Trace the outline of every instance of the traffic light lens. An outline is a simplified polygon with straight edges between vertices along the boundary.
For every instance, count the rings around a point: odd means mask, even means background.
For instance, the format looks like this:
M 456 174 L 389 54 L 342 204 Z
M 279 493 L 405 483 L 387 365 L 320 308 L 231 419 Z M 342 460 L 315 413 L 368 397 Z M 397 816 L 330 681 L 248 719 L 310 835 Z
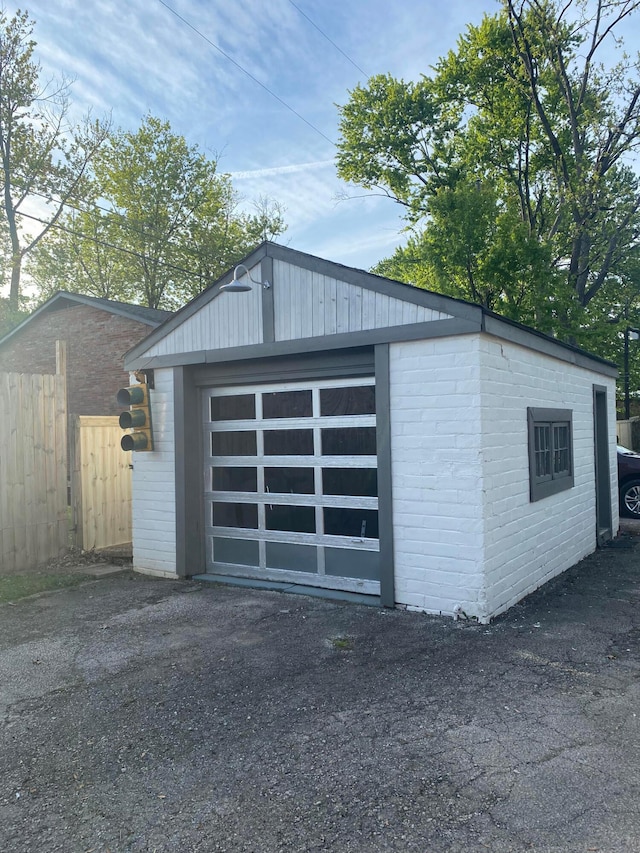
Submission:
M 125 451 L 139 451 L 147 449 L 148 443 L 147 435 L 143 433 L 134 433 L 132 434 L 128 434 L 122 437 L 121 442 L 121 448 Z
M 145 426 L 147 421 L 144 409 L 136 409 L 124 412 L 119 415 L 119 424 L 122 429 L 127 429 L 143 427 Z
M 138 386 L 120 389 L 117 394 L 117 403 L 124 406 L 137 405 L 145 403 L 145 388 Z

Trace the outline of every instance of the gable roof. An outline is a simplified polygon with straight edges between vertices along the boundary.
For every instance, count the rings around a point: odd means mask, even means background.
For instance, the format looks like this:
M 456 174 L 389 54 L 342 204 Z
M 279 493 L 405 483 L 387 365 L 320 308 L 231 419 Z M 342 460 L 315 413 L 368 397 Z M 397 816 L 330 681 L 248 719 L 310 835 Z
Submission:
M 394 340 L 414 339 L 432 336 L 485 332 L 568 362 L 579 364 L 607 375 L 617 376 L 617 365 L 469 302 L 440 294 L 304 253 L 266 240 L 246 257 L 137 344 L 125 356 L 125 368 L 199 363 L 349 346 L 358 346 Z M 242 317 L 245 335 L 239 346 L 219 345 L 216 351 L 207 346 L 195 346 L 187 352 L 181 349 L 184 329 L 193 329 L 193 323 L 212 332 L 212 303 L 220 294 L 222 286 L 232 281 L 234 269 L 241 265 L 252 271 L 261 261 L 267 265 L 260 268 L 263 277 L 272 279 L 267 290 L 273 311 L 273 286 L 287 290 L 289 299 L 299 297 L 299 291 L 277 278 L 272 281 L 277 267 L 282 273 L 284 266 L 304 270 L 319 288 L 325 286 L 321 298 L 327 302 L 331 298 L 327 282 L 336 281 L 376 305 L 383 300 L 391 307 L 386 318 L 365 325 L 363 316 L 361 327 L 315 331 L 296 331 L 289 340 L 274 335 L 271 327 L 271 343 L 247 339 L 252 320 Z M 227 310 L 217 328 L 223 332 L 230 318 L 229 309 L 223 309 L 223 303 L 216 303 L 216 311 Z M 250 306 L 246 302 L 243 307 L 245 316 Z M 190 343 L 198 342 L 196 334 Z M 272 271 L 265 277 L 264 269 Z
M 0 339 L 0 347 L 36 318 L 47 312 L 57 311 L 73 305 L 86 305 L 145 324 L 154 329 L 173 315 L 173 312 L 126 303 L 99 297 L 90 296 L 63 291 L 59 291 L 36 309 L 23 321 Z

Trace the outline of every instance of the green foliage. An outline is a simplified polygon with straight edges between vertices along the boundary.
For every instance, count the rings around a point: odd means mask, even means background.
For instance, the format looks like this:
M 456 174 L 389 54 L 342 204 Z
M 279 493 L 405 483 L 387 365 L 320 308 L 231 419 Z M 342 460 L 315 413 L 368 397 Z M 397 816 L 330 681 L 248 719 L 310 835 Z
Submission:
M 22 598 L 39 593 L 67 588 L 79 585 L 87 580 L 87 575 L 77 573 L 71 574 L 49 574 L 44 572 L 19 574 L 0 577 L 0 603 L 14 602 Z
M 40 85 L 40 68 L 34 59 L 33 25 L 26 12 L 19 11 L 11 19 L 0 7 L 0 158 L 2 169 L 2 225 L 6 232 L 10 249 L 9 266 L 11 311 L 18 311 L 21 295 L 21 273 L 23 261 L 56 222 L 67 202 L 84 193 L 88 166 L 104 141 L 108 128 L 106 124 L 87 119 L 79 126 L 68 129 L 69 89 L 67 83 Z M 34 200 L 42 213 L 35 218 L 24 209 L 34 209 Z
M 255 214 L 238 213 L 238 199 L 228 175 L 217 174 L 217 164 L 172 131 L 168 122 L 147 115 L 137 132 L 121 131 L 113 133 L 94 163 L 91 189 L 83 208 L 61 218 L 60 227 L 43 240 L 29 269 L 43 299 L 59 288 L 173 310 L 186 303 L 264 239 L 271 239 L 286 230 L 280 208 L 269 200 L 258 201 Z
M 453 51 L 439 61 L 432 76 L 410 84 L 382 75 L 353 91 L 341 111 L 338 170 L 341 177 L 391 197 L 404 206 L 412 234 L 408 244 L 375 270 L 474 302 L 572 342 L 586 343 L 603 353 L 618 340 L 611 319 L 621 301 L 620 288 L 633 295 L 629 304 L 636 304 L 640 282 L 628 263 L 640 230 L 638 178 L 628 163 L 640 144 L 640 66 L 622 54 L 619 63 L 607 68 L 597 60 L 604 44 L 614 46 L 613 38 L 640 4 L 626 0 L 608 2 L 503 0 L 501 13 L 485 17 L 479 27 L 469 26 Z

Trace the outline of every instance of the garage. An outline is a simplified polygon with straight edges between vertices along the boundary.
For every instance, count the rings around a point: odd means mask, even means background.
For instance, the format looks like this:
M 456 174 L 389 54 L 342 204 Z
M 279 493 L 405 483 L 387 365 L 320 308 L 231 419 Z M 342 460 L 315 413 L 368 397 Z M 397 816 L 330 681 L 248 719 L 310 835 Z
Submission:
M 154 450 L 133 454 L 133 551 L 136 570 L 166 577 L 189 577 L 347 599 L 487 622 L 550 579 L 570 567 L 618 532 L 615 415 L 616 366 L 474 305 L 266 242 L 131 350 L 125 357 L 126 369 L 149 378 Z
M 374 376 L 331 380 L 206 389 L 203 393 L 205 465 L 206 571 L 213 574 L 235 575 L 380 594 L 375 393 Z

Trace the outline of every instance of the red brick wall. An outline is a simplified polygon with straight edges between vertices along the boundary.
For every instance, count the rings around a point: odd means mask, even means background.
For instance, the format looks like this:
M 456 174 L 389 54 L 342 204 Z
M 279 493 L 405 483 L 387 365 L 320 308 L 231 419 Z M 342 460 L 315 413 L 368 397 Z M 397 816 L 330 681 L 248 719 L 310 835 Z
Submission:
M 152 331 L 153 327 L 107 311 L 84 305 L 76 305 L 53 311 L 45 311 L 33 319 L 0 348 L 0 371 L 24 373 L 55 373 L 55 344 L 57 340 L 65 340 L 67 345 L 67 378 L 69 414 L 96 415 L 116 415 L 122 410 L 115 400 L 118 389 L 129 385 L 129 376 L 123 369 L 123 357 L 126 352 Z

